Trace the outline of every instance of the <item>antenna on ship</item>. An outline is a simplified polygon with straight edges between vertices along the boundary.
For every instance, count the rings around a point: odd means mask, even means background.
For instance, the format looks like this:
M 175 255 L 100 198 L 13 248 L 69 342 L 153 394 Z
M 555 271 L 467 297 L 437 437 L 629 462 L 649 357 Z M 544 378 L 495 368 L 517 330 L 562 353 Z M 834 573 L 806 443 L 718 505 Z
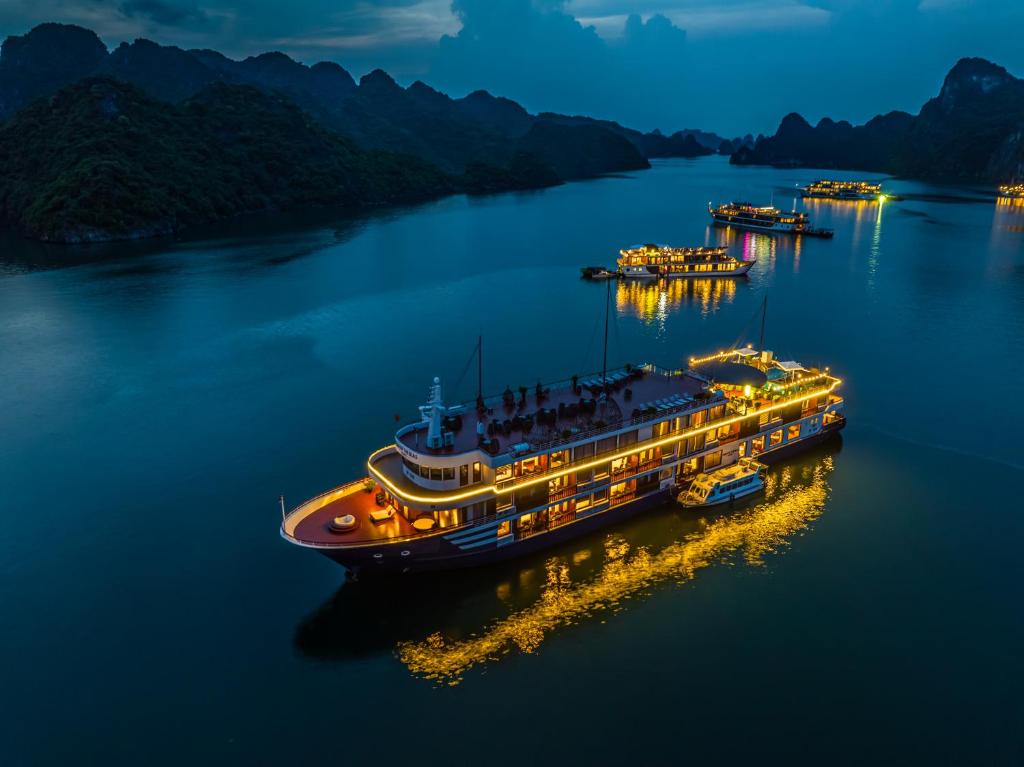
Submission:
M 763 302 L 761 322 L 760 330 L 759 345 L 758 351 L 763 353 L 765 348 L 765 330 L 767 306 L 767 295 L 765 295 Z
M 478 365 L 478 392 L 477 396 L 478 404 L 482 402 L 483 380 L 482 349 L 482 335 L 478 335 L 477 351 Z

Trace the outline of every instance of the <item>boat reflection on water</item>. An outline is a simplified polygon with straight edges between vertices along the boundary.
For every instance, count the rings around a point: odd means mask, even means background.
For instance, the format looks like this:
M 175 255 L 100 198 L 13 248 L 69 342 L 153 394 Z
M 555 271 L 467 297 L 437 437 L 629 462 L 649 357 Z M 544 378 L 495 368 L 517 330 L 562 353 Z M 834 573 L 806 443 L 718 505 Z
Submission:
M 652 280 L 619 280 L 615 294 L 616 308 L 620 315 L 636 317 L 645 323 L 664 325 L 670 313 L 684 303 L 698 305 L 702 315 L 717 312 L 722 302 L 731 303 L 736 293 L 738 282 L 745 282 L 745 276 L 724 278 L 664 278 Z
M 675 506 L 642 516 L 607 533 L 599 533 L 537 556 L 476 571 L 471 579 L 459 572 L 411 579 L 351 582 L 342 587 L 332 599 L 298 627 L 295 642 L 302 654 L 320 659 L 342 660 L 372 653 L 393 652 L 413 675 L 444 685 L 458 684 L 469 669 L 498 661 L 511 652 L 531 653 L 556 631 L 619 611 L 627 600 L 649 594 L 656 586 L 693 581 L 704 568 L 734 557 L 750 566 L 761 566 L 766 555 L 778 551 L 822 514 L 829 494 L 828 480 L 840 445 L 839 440 L 773 467 L 767 476 L 765 494 L 742 507 L 717 515 L 700 516 Z

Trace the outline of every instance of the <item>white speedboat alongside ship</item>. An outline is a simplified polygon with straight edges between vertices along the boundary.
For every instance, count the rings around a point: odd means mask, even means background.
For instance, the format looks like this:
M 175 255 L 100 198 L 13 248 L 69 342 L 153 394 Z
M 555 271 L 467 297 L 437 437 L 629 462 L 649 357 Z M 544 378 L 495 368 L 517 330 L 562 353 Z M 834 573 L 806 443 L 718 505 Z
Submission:
M 743 457 L 735 463 L 698 475 L 687 490 L 679 495 L 678 500 L 682 506 L 690 508 L 707 507 L 735 501 L 764 490 L 764 476 L 767 466 L 750 457 Z

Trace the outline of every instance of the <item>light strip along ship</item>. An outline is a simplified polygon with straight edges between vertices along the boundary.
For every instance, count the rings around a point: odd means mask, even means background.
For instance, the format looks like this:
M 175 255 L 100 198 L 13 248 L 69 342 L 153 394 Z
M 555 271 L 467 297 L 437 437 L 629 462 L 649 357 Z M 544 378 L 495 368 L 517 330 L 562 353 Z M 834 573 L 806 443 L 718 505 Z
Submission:
M 617 262 L 619 273 L 625 277 L 653 278 L 658 277 L 730 277 L 745 275 L 756 261 L 741 261 L 729 255 L 727 247 L 672 247 L 646 244 L 641 246 L 620 250 L 620 256 Z
M 777 208 L 769 206 L 758 207 L 748 202 L 734 202 L 712 207 L 710 202 L 708 208 L 714 223 L 720 226 L 730 226 L 770 233 L 778 232 L 821 237 L 833 237 L 833 231 L 829 229 L 811 227 L 806 213 L 797 211 L 784 212 Z
M 878 200 L 883 196 L 880 184 L 863 181 L 818 180 L 801 189 L 801 195 L 805 198 L 847 200 Z
M 421 420 L 398 429 L 394 443 L 373 452 L 367 462 L 369 477 L 335 488 L 302 504 L 283 517 L 280 534 L 291 543 L 322 553 L 355 573 L 409 573 L 480 565 L 530 552 L 572 538 L 662 504 L 701 472 L 751 456 L 766 463 L 832 438 L 845 424 L 839 379 L 825 370 L 776 359 L 771 352 L 740 348 L 692 360 L 687 370 L 667 370 L 644 364 L 538 387 L 531 395 L 522 387 L 518 398 L 509 388 L 499 397 L 451 407 L 444 406 L 440 382 L 435 377 Z

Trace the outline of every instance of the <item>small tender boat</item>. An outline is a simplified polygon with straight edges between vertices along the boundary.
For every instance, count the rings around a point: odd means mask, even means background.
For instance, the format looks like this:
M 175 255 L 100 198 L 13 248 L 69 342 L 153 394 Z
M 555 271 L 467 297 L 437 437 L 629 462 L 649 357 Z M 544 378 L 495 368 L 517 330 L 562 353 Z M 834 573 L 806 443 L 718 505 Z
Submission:
M 617 276 L 615 272 L 609 270 L 605 267 L 601 266 L 589 266 L 581 268 L 581 276 L 586 279 L 607 279 Z
M 695 478 L 687 491 L 679 495 L 678 500 L 684 507 L 705 507 L 730 502 L 761 491 L 764 486 L 764 473 L 767 467 L 763 464 L 749 457 L 745 457 L 734 463 L 699 475 Z

